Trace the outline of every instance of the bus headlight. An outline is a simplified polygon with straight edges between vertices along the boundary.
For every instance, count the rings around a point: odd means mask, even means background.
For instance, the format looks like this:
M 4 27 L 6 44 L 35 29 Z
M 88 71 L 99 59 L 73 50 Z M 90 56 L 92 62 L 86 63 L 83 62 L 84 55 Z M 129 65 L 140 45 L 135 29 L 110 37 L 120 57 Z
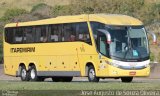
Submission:
M 119 67 L 119 66 L 118 62 L 114 62 L 106 61 L 106 63 L 115 67 Z
M 112 64 L 114 67 L 118 67 L 120 66 L 116 63 L 112 63 Z

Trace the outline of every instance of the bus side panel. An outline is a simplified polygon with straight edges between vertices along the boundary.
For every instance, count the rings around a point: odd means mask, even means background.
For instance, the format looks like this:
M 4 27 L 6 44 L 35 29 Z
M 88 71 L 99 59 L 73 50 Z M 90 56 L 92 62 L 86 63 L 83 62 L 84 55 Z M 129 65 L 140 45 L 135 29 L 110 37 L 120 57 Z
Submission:
M 92 45 L 91 45 L 84 43 L 80 43 L 79 47 L 78 48 L 78 57 L 80 64 L 81 76 L 87 76 L 86 72 L 87 74 L 86 70 L 87 72 L 86 67 L 87 64 L 92 64 L 95 68 L 95 69 L 97 73 L 98 65 L 97 67 L 98 63 L 98 55 L 96 51 L 94 46 Z
M 13 68 L 14 68 L 13 64 L 12 57 L 5 57 L 4 55 L 4 70 L 5 74 L 10 75 L 11 75 L 15 76 L 15 72 L 16 73 Z
M 98 65 L 98 69 L 97 76 L 99 77 L 108 76 L 109 74 L 109 67 L 107 63 L 106 65 L 106 57 L 105 59 L 102 55 L 100 60 L 99 58 Z
M 66 72 L 70 72 L 68 73 L 76 72 L 80 72 L 79 63 L 77 55 L 76 49 L 79 44 L 80 43 L 69 42 L 66 42 L 62 43 L 52 43 L 42 44 L 38 46 L 36 46 L 36 53 L 37 51 L 36 55 L 38 55 L 36 59 L 33 59 L 38 61 L 35 61 L 36 63 L 37 68 L 38 66 L 37 71 L 42 72 L 47 76 L 59 76 L 56 74 L 62 75 L 60 76 L 64 75 L 61 73 Z M 45 48 L 47 45 L 47 49 Z M 46 73 L 48 72 L 49 74 Z M 67 74 L 70 75 L 72 74 Z
M 72 72 L 72 74 L 79 72 L 79 74 L 75 74 L 74 76 L 85 76 L 85 67 L 88 62 L 93 62 L 93 66 L 94 64 L 96 71 L 97 69 L 97 60 L 98 56 L 96 52 L 94 47 L 91 45 L 87 44 L 83 42 L 66 42 L 62 43 L 53 43 L 35 44 L 22 44 L 10 45 L 6 43 L 5 46 L 5 60 L 5 64 L 7 67 L 7 69 L 5 71 L 6 74 L 13 75 L 15 76 L 18 69 L 20 63 L 24 63 L 26 67 L 27 70 L 29 66 L 30 63 L 35 64 L 37 71 L 48 72 Z M 11 53 L 10 48 L 35 48 L 35 51 L 33 52 L 12 52 Z M 48 74 L 46 75 L 54 76 L 54 74 Z M 46 47 L 47 45 L 47 49 Z M 13 68 L 12 66 L 13 64 Z
M 16 70 L 14 65 L 15 63 L 14 62 L 15 58 L 11 56 L 10 55 L 10 48 L 9 44 L 8 44 L 4 42 L 2 43 L 4 44 L 3 48 L 4 52 L 3 50 L 4 56 L 4 73 L 8 75 L 16 76 L 16 71 L 14 70 Z
M 87 72 L 88 73 L 86 69 L 86 65 L 88 64 L 92 64 L 94 66 L 96 73 L 96 75 L 99 75 L 98 70 L 98 55 L 92 54 L 88 55 L 90 54 L 85 54 L 87 55 L 79 55 L 79 59 L 81 63 L 80 62 L 81 66 L 80 64 L 81 74 L 81 76 L 87 76 Z
M 80 70 L 79 57 L 78 59 L 77 55 L 74 55 L 69 57 L 73 59 L 71 60 L 69 60 L 70 67 L 71 71 L 80 71 Z

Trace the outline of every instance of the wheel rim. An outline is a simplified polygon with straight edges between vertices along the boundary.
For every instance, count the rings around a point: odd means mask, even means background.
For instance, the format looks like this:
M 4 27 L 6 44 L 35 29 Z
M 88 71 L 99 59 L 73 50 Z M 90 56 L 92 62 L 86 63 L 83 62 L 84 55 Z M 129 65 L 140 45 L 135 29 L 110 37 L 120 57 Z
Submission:
M 95 73 L 94 69 L 90 69 L 89 74 L 90 79 L 93 80 L 95 77 Z
M 33 68 L 31 71 L 31 79 L 34 79 L 35 77 L 35 70 Z
M 21 75 L 24 80 L 26 77 L 26 70 L 24 69 L 22 69 L 22 74 Z

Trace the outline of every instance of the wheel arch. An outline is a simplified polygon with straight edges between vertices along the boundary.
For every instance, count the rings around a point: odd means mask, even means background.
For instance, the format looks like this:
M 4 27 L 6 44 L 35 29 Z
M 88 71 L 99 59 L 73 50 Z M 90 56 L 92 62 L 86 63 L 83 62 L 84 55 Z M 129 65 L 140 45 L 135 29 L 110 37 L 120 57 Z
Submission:
M 32 66 L 34 66 L 37 70 L 37 68 L 35 64 L 36 63 L 30 62 L 32 63 L 29 63 L 28 67 L 28 71 L 31 67 Z
M 95 66 L 93 62 L 87 62 L 85 68 L 85 75 L 88 76 L 88 68 L 91 66 L 93 66 L 95 70 Z

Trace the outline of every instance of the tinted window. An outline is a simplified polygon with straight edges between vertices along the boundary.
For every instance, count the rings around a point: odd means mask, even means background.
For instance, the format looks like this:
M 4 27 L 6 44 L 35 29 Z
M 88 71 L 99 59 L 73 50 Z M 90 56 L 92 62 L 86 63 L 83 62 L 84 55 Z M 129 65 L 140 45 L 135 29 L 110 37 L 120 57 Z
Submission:
M 62 24 L 60 25 L 61 24 L 57 24 L 55 25 L 50 25 L 50 41 L 53 42 L 59 42 L 64 41 L 63 35 L 62 32 L 62 28 L 63 28 Z
M 87 23 L 78 23 L 76 27 L 76 28 L 78 35 L 77 34 L 78 38 L 77 36 L 78 40 L 83 41 L 87 43 L 91 43 L 90 34 L 89 36 L 89 31 Z
M 5 30 L 5 41 L 12 44 L 14 40 L 13 39 L 14 35 L 13 30 L 13 28 L 8 28 L 6 29 Z
M 62 41 L 66 42 L 81 41 L 91 44 L 91 40 L 90 37 L 87 23 L 70 23 L 66 24 L 56 25 L 51 25 L 51 33 L 50 38 L 51 42 L 62 42 L 60 41 L 64 42 Z
M 15 28 L 6 28 L 5 33 L 5 38 L 6 42 L 13 44 L 26 43 L 34 43 L 53 42 L 65 42 L 82 41 L 91 44 L 91 40 L 90 38 L 89 31 L 87 23 L 69 23 L 65 24 L 58 24 L 48 25 L 38 26 Z
M 101 23 L 97 22 L 92 22 L 90 23 L 92 28 L 92 29 L 95 39 L 97 39 L 97 29 L 105 29 L 105 25 Z
M 34 41 L 34 32 L 32 27 L 25 27 L 23 31 L 22 30 L 21 34 L 24 34 L 24 43 L 33 43 Z
M 23 29 L 21 28 L 15 28 L 14 30 L 13 28 L 14 38 L 14 43 L 22 43 L 23 39 Z
M 50 38 L 51 42 L 58 42 L 59 38 L 59 36 L 58 32 L 59 34 L 58 29 L 58 25 L 51 25 L 51 33 Z
M 76 41 L 77 41 L 76 38 L 76 32 L 74 24 L 64 24 L 63 28 L 64 40 L 65 41 L 71 42 Z

